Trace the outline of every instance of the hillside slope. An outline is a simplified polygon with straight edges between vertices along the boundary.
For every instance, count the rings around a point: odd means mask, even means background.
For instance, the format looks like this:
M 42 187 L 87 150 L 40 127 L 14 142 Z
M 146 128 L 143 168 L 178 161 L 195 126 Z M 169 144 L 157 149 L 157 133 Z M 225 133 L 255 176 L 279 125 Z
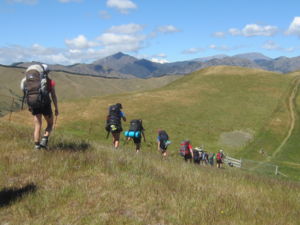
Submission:
M 276 177 L 257 175 L 229 167 L 222 170 L 214 168 L 184 163 L 177 153 L 180 141 L 188 137 L 194 146 L 201 145 L 208 151 L 216 152 L 220 147 L 229 155 L 246 155 L 254 159 L 265 160 L 257 151 L 260 145 L 265 145 L 267 153 L 272 154 L 286 136 L 290 127 L 290 112 L 287 104 L 299 74 L 284 75 L 258 70 L 223 66 L 204 69 L 183 77 L 161 88 L 153 90 L 75 100 L 60 103 L 60 114 L 50 141 L 50 150 L 38 152 L 32 151 L 32 118 L 27 111 L 13 113 L 11 123 L 7 116 L 0 118 L 0 173 L 0 208 L 0 215 L 2 223 L 17 224 L 191 224 L 250 224 L 288 224 L 297 225 L 300 219 L 299 182 L 289 181 Z M 121 101 L 128 119 L 143 118 L 147 142 L 142 144 L 142 151 L 136 155 L 132 143 L 125 143 L 122 136 L 121 150 L 115 151 L 111 148 L 111 139 L 105 139 L 104 122 L 108 105 Z M 279 158 L 282 153 L 291 158 L 295 156 L 299 126 L 297 114 L 295 127 L 290 138 L 273 160 L 290 169 L 286 161 Z M 162 160 L 156 149 L 156 132 L 158 128 L 165 128 L 170 135 L 172 143 L 168 150 L 170 154 L 168 160 Z M 286 168 L 290 178 L 299 181 L 299 175 Z M 299 97 L 297 92 L 296 99 L 298 113 Z M 124 123 L 124 129 L 128 128 L 128 123 Z M 266 130 L 268 135 L 263 135 Z
M 187 164 L 177 157 L 172 157 L 167 160 L 162 160 L 157 152 L 144 151 L 137 155 L 132 149 L 130 145 L 123 147 L 118 151 L 114 151 L 106 145 L 96 142 L 89 141 L 84 138 L 73 137 L 68 134 L 54 133 L 51 142 L 51 150 L 43 152 L 32 151 L 31 136 L 31 129 L 12 123 L 0 121 L 0 125 L 6 130 L 0 129 L 0 143 L 2 147 L 0 151 L 0 211 L 1 223 L 6 224 L 148 224 L 214 224 L 251 225 L 260 224 L 297 225 L 300 218 L 299 212 L 300 207 L 298 194 L 300 190 L 299 183 L 246 173 L 228 167 L 222 170 L 208 167 Z
M 253 69 L 220 66 L 208 68 L 191 74 L 175 81 L 164 87 L 154 90 L 102 97 L 96 97 L 89 99 L 62 104 L 59 124 L 67 131 L 93 139 L 103 139 L 105 132 L 103 128 L 108 106 L 117 102 L 122 102 L 128 119 L 142 118 L 144 122 L 150 140 L 155 140 L 155 134 L 158 127 L 168 130 L 175 144 L 186 138 L 191 140 L 194 146 L 202 145 L 209 151 L 216 151 L 221 148 L 230 154 L 243 157 L 251 153 L 249 157 L 258 160 L 264 160 L 264 157 L 257 152 L 263 147 L 268 154 L 272 154 L 284 138 L 289 128 L 289 110 L 286 102 L 293 86 L 293 82 L 298 77 L 294 75 L 285 75 Z M 27 112 L 14 115 L 15 119 L 26 121 Z M 272 135 L 265 137 L 263 129 L 272 129 Z M 156 143 L 148 143 L 149 147 Z M 265 142 L 259 142 L 261 138 Z M 129 126 L 125 124 L 125 129 Z
M 54 79 L 57 84 L 56 90 L 59 100 L 65 100 L 85 98 L 89 98 L 95 96 L 100 96 L 114 94 L 118 94 L 126 92 L 147 90 L 163 86 L 179 78 L 181 76 L 172 76 L 147 79 L 110 79 L 88 76 L 79 75 L 52 71 L 49 76 Z M 21 69 L 9 67 L 0 67 L 0 77 L 1 81 L 0 86 L 0 116 L 10 110 L 12 101 L 12 97 L 16 99 L 13 104 L 13 108 L 20 109 L 20 100 L 23 94 L 20 89 L 20 82 L 24 75 L 24 69 Z

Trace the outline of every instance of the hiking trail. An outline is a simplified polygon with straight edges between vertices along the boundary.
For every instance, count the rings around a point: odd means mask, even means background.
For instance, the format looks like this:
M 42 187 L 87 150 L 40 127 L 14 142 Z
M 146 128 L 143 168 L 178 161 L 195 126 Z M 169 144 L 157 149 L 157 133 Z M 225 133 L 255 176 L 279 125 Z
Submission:
M 283 146 L 285 145 L 292 134 L 293 131 L 295 127 L 296 120 L 295 105 L 295 101 L 299 85 L 300 81 L 299 77 L 295 82 L 291 95 L 289 96 L 288 103 L 288 108 L 290 116 L 290 127 L 286 136 L 283 140 L 270 157 L 267 158 L 267 161 L 269 161 L 273 158 L 281 151 Z

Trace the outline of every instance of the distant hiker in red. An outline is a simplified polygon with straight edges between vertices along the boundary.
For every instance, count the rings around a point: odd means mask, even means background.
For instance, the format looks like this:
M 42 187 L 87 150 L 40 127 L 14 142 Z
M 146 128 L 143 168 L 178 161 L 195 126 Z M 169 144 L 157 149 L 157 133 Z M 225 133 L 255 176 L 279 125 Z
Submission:
M 51 106 L 51 98 L 55 108 L 55 116 L 59 115 L 57 97 L 55 91 L 55 82 L 48 77 L 49 71 L 50 73 L 48 66 L 45 64 L 35 64 L 30 66 L 26 69 L 25 76 L 21 82 L 21 88 L 24 93 L 24 98 L 26 100 L 29 110 L 32 114 L 34 118 L 34 123 L 35 127 L 34 132 L 34 141 L 35 145 L 34 148 L 38 150 L 42 148 L 47 149 L 48 147 L 48 140 L 53 127 L 53 114 Z M 40 139 L 41 135 L 42 121 L 42 116 L 46 119 L 47 125 L 42 138 Z
M 223 150 L 220 150 L 216 155 L 216 157 L 217 167 L 220 168 L 222 167 L 224 157 Z
M 192 161 L 194 157 L 193 149 L 191 145 L 189 140 L 187 140 L 183 141 L 180 145 L 180 155 L 183 156 L 185 161 L 188 162 L 192 162 Z
M 120 134 L 122 131 L 121 119 L 125 122 L 126 120 L 125 113 L 121 111 L 122 107 L 122 103 L 118 103 L 109 107 L 109 113 L 107 117 L 105 130 L 106 129 L 108 133 L 108 136 L 111 131 L 113 138 L 113 145 L 116 150 L 119 146 Z

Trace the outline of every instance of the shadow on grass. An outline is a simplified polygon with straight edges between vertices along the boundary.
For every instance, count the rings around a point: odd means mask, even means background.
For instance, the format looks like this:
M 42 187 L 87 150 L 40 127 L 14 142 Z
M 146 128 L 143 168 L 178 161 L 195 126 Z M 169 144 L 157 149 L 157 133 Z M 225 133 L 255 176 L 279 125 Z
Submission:
M 65 143 L 61 142 L 56 144 L 55 144 L 51 147 L 50 151 L 65 151 L 78 152 L 85 151 L 90 148 L 90 144 L 85 142 L 81 142 L 77 143 L 73 142 L 69 142 Z
M 3 188 L 0 192 L 0 208 L 3 207 L 10 205 L 12 203 L 17 200 L 21 198 L 25 195 L 35 192 L 37 190 L 37 186 L 36 185 L 31 183 L 32 184 L 27 184 L 26 186 L 19 188 Z

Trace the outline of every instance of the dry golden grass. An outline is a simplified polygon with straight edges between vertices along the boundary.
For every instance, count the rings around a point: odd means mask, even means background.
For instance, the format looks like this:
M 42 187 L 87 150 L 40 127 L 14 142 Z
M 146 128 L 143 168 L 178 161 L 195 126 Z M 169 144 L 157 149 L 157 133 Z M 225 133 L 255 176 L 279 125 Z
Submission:
M 284 180 L 279 178 L 257 175 L 231 168 L 219 169 L 184 163 L 177 153 L 180 141 L 187 137 L 191 139 L 194 147 L 203 143 L 209 151 L 216 151 L 219 147 L 218 139 L 223 132 L 251 129 L 255 135 L 254 142 L 265 136 L 265 143 L 278 142 L 284 137 L 288 112 L 284 106 L 289 93 L 294 76 L 278 76 L 278 74 L 261 73 L 245 76 L 246 70 L 240 70 L 241 75 L 231 72 L 224 76 L 218 72 L 203 76 L 201 71 L 185 77 L 170 84 L 163 88 L 145 92 L 131 93 L 64 102 L 60 103 L 60 113 L 56 128 L 49 142 L 50 151 L 35 152 L 32 148 L 32 119 L 28 111 L 13 113 L 12 122 L 8 123 L 8 116 L 0 119 L 0 167 L 1 171 L 0 182 L 0 199 L 3 203 L 0 212 L 1 223 L 6 224 L 195 224 L 230 224 L 235 225 L 252 224 L 298 224 L 300 219 L 300 186 L 298 182 Z M 147 142 L 142 144 L 141 154 L 136 154 L 132 145 L 123 143 L 120 150 L 114 151 L 111 147 L 111 139 L 105 140 L 104 122 L 108 106 L 121 101 L 128 119 L 142 118 L 146 129 Z M 155 143 L 157 128 L 165 128 L 171 136 L 172 143 L 169 149 L 170 154 L 168 160 L 162 160 Z M 259 135 L 263 127 L 270 127 L 273 133 L 269 136 Z M 236 149 L 225 148 L 226 153 L 234 153 L 245 150 L 247 146 Z M 11 191 L 12 197 L 4 202 L 1 194 Z M 125 130 L 129 124 L 123 124 Z
M 172 157 L 167 160 L 162 160 L 157 152 L 142 152 L 138 155 L 131 149 L 125 148 L 115 151 L 98 142 L 89 142 L 61 134 L 59 130 L 52 138 L 50 151 L 38 152 L 31 149 L 30 136 L 30 129 L 19 127 L 11 123 L 1 122 L 1 126 L 6 128 L 6 132 L 1 132 L 0 144 L 7 147 L 1 149 L 0 163 L 1 167 L 1 186 L 0 195 L 1 206 L 0 215 L 2 224 L 10 224 L 237 224 L 297 224 L 300 218 L 299 192 L 300 184 L 267 177 L 253 175 L 229 168 L 223 170 L 184 163 L 180 158 Z M 8 202 L 3 201 L 4 189 L 12 191 L 16 194 L 27 187 L 28 191 Z M 30 185 L 35 188 L 29 189 Z

